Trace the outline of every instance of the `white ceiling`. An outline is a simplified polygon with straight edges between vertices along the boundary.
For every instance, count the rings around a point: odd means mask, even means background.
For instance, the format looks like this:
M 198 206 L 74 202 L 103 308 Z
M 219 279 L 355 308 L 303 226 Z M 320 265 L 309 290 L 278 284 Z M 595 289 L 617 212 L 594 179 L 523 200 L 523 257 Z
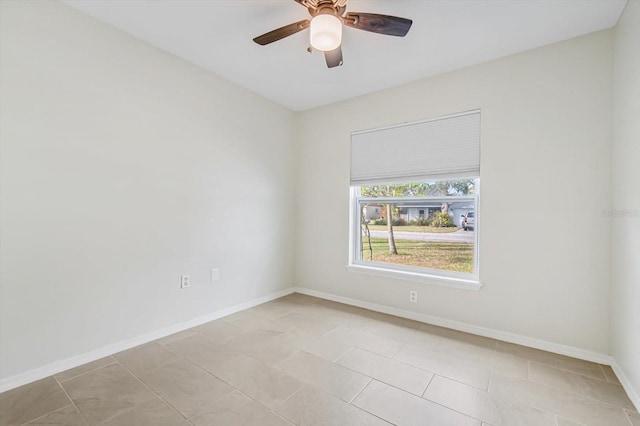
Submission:
M 254 37 L 281 26 L 309 17 L 307 10 L 292 0 L 63 0 L 68 4 L 141 39 L 207 69 L 237 84 L 289 108 L 298 111 L 324 105 L 563 40 L 615 26 L 627 0 L 348 0 L 347 11 L 388 14 L 413 19 L 413 26 L 405 38 L 385 36 L 345 27 L 343 37 L 344 66 L 328 70 L 321 52 L 307 53 L 308 29 L 267 46 L 260 46 L 251 41 Z

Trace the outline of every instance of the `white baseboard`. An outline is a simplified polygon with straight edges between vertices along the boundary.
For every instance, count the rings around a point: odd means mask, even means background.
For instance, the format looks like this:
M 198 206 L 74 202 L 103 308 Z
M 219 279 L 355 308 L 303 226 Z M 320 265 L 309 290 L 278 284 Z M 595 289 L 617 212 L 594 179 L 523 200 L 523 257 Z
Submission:
M 284 290 L 261 297 L 196 318 L 158 330 L 147 333 L 128 340 L 105 346 L 76 356 L 61 360 L 0 380 L 0 393 L 50 376 L 79 366 L 142 344 L 200 325 L 232 314 L 290 294 L 294 292 L 294 288 L 289 288 Z
M 196 318 L 120 342 L 102 347 L 92 351 L 59 361 L 0 380 L 0 392 L 6 391 L 125 350 L 235 313 L 287 295 L 295 292 L 404 318 L 496 339 L 572 357 L 611 366 L 635 407 L 640 411 L 640 395 L 633 387 L 625 372 L 610 355 L 595 352 L 517 334 L 470 324 L 434 316 L 376 304 L 332 294 L 299 287 L 292 287 Z
M 367 309 L 429 324 L 448 328 L 469 333 L 538 349 L 606 365 L 612 365 L 613 360 L 610 355 L 600 353 L 566 345 L 551 342 L 519 334 L 489 328 L 425 314 L 405 310 L 381 305 L 299 287 L 294 290 L 299 293 Z
M 640 393 L 635 389 L 633 387 L 628 377 L 620 366 L 614 358 L 611 366 L 614 372 L 621 383 L 627 394 L 629 398 L 634 405 L 636 410 L 640 412 Z

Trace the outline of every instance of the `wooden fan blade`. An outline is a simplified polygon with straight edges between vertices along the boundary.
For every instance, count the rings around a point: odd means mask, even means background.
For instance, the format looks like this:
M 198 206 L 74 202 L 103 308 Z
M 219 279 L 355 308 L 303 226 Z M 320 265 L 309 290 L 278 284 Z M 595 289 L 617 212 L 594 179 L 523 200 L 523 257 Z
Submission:
M 282 27 L 269 32 L 259 36 L 253 39 L 254 42 L 261 45 L 266 45 L 284 38 L 294 34 L 300 31 L 309 27 L 310 21 L 306 19 Z
M 371 32 L 382 34 L 402 37 L 406 35 L 412 24 L 412 20 L 394 16 L 367 13 L 349 12 L 344 16 L 343 20 L 345 25 L 354 28 Z
M 343 65 L 343 58 L 342 53 L 341 46 L 337 46 L 339 47 L 331 51 L 324 51 L 325 59 L 328 67 L 331 68 Z

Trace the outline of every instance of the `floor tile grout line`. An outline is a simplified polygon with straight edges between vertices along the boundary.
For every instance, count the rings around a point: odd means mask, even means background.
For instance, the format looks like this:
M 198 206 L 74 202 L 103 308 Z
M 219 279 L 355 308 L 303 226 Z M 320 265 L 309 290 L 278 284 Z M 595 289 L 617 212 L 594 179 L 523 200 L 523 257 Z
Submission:
M 406 347 L 406 343 L 405 345 L 404 343 L 400 345 L 398 349 L 393 355 L 393 356 L 390 358 L 399 362 L 403 362 L 402 361 L 398 361 L 396 358 L 401 351 Z
M 599 366 L 600 370 L 605 378 L 605 381 L 610 382 L 611 382 L 608 377 L 602 365 L 598 363 L 598 368 Z
M 336 365 L 344 368 L 350 371 L 358 374 L 370 379 L 371 382 L 371 380 L 375 380 L 377 381 L 396 388 L 403 391 L 416 396 L 420 396 L 412 392 L 401 388 L 396 385 L 391 384 L 384 380 L 379 378 L 372 377 L 362 372 L 341 364 L 336 364 Z M 420 370 L 426 372 L 428 371 L 425 370 Z M 406 365 L 410 368 L 412 366 Z M 434 374 L 435 373 L 428 372 L 428 373 Z M 370 383 L 369 381 L 365 387 Z M 363 388 L 358 394 L 362 392 Z
M 406 365 L 428 373 L 442 377 L 459 383 L 479 389 L 483 389 L 472 384 L 465 382 L 461 381 L 461 380 L 446 376 L 444 374 L 425 369 L 423 367 L 397 360 L 395 361 L 400 362 Z M 485 369 L 490 371 L 490 375 L 492 371 L 490 367 L 469 363 L 465 361 L 455 360 L 464 363 L 471 364 L 474 366 Z
M 336 342 L 341 346 L 346 346 L 347 350 L 336 358 L 329 359 L 312 352 L 300 346 L 296 346 L 299 344 L 296 340 L 292 343 L 283 343 L 283 345 L 287 345 L 293 348 L 306 353 L 319 357 L 333 363 L 337 362 L 341 358 L 353 348 L 353 346 L 344 344 L 340 342 Z M 318 337 L 310 335 L 305 337 Z M 324 335 L 319 337 L 325 337 Z
M 158 344 L 165 350 L 173 355 L 174 355 L 178 358 L 174 359 L 166 360 L 148 371 L 144 371 L 141 375 L 148 374 L 159 370 L 184 358 L 182 355 L 170 350 L 170 349 L 165 347 L 164 345 Z M 117 362 L 128 371 L 135 376 L 137 377 L 139 376 L 135 373 L 128 367 L 119 359 L 114 356 Z M 147 345 L 151 343 L 157 343 L 154 341 L 152 341 L 139 346 L 139 348 Z
M 511 397 L 499 396 L 517 405 L 524 406 L 548 414 L 552 416 L 558 416 L 558 414 L 542 408 L 531 405 L 515 399 L 509 398 Z M 492 370 L 490 377 L 489 385 L 488 389 L 484 390 L 468 384 L 451 379 L 445 376 L 434 374 L 434 380 L 436 376 L 444 378 L 455 382 L 460 383 L 473 389 L 478 391 L 485 392 L 492 396 L 498 397 L 498 395 L 490 391 L 490 385 L 493 378 L 493 372 Z M 513 378 L 520 380 L 525 380 L 515 377 Z M 424 399 L 431 400 L 423 396 Z
M 361 371 L 359 371 L 351 367 L 342 364 L 336 363 L 336 365 L 347 369 L 351 371 L 366 377 L 397 388 L 404 391 L 417 396 L 421 396 L 405 389 L 403 389 L 395 385 L 391 384 L 384 380 L 380 378 L 373 377 Z M 434 375 L 435 373 L 422 369 L 397 361 L 383 357 L 388 361 L 399 363 L 406 367 L 411 368 Z M 360 348 L 359 349 L 370 353 L 374 355 L 382 356 L 378 354 L 373 353 Z M 430 383 L 433 378 L 432 376 L 426 384 Z
M 401 364 L 405 366 L 413 369 L 417 369 L 423 371 L 428 371 L 412 365 L 402 361 L 389 357 L 380 354 L 369 350 L 365 348 L 362 348 L 357 346 L 353 346 L 352 349 L 357 349 L 361 351 L 366 352 L 371 355 L 379 357 L 384 359 L 384 361 L 388 361 L 394 363 Z M 348 354 L 351 350 L 344 354 Z M 399 349 L 396 353 L 396 355 L 399 351 Z
M 493 352 L 497 352 L 498 340 L 496 339 L 492 339 L 493 341 Z
M 355 350 L 355 346 L 353 346 L 342 355 L 337 359 L 334 362 L 333 360 L 333 364 L 339 365 L 341 365 L 337 363 L 343 358 L 348 354 L 353 351 L 354 348 Z
M 371 378 L 368 379 L 370 379 L 364 387 L 349 401 L 346 402 L 349 404 L 355 406 L 353 403 L 364 391 L 375 379 Z
M 196 328 L 200 326 L 194 326 L 194 327 L 183 330 L 155 340 L 154 341 L 166 348 L 167 345 L 173 343 L 178 342 L 195 334 L 203 334 L 194 330 Z M 168 338 L 176 335 L 180 335 L 182 336 L 174 339 L 176 340 L 171 340 L 166 343 L 160 342 L 164 340 L 168 340 Z M 203 325 L 209 323 L 204 323 Z M 185 332 L 189 332 L 188 334 Z
M 477 421 L 483 422 L 482 420 L 459 411 L 453 408 L 429 399 L 411 393 L 392 385 L 390 385 L 372 378 L 372 381 L 377 381 L 386 385 L 394 388 L 409 395 L 420 399 L 436 405 L 440 406 L 449 410 L 457 413 L 469 418 L 479 420 Z M 482 391 L 482 389 L 478 389 Z
M 352 403 L 347 403 L 350 405 L 356 409 L 357 409 L 372 416 L 381 420 L 384 422 L 394 426 L 397 426 L 397 424 L 388 419 L 386 419 L 363 408 L 356 405 Z M 353 401 L 355 401 L 355 397 Z
M 618 384 L 608 380 L 600 364 L 595 362 L 588 361 L 568 356 L 542 350 L 525 346 L 522 347 L 536 350 L 555 357 L 559 357 L 561 359 L 566 359 L 579 361 L 581 363 L 597 365 L 599 371 L 603 373 L 604 380 L 600 378 L 591 376 L 590 375 L 571 370 L 564 367 L 533 359 L 529 357 L 504 351 L 496 350 L 498 354 L 508 355 L 540 365 L 589 378 L 596 380 Z M 503 341 L 499 341 L 497 342 L 507 343 L 511 345 L 515 345 L 511 343 Z
M 291 421 L 282 415 L 281 415 L 272 409 L 269 408 L 265 406 L 258 401 L 254 401 L 264 407 L 272 413 L 272 414 L 281 419 L 287 423 L 292 426 L 296 426 L 294 422 Z
M 423 396 L 422 398 L 432 403 L 439 405 L 443 407 L 461 414 L 470 418 L 475 419 L 481 422 L 481 424 L 488 424 L 487 422 L 479 418 L 457 410 L 453 408 L 438 402 L 434 401 Z M 557 414 L 526 404 L 510 398 L 505 398 L 512 403 L 515 403 L 516 405 L 525 406 L 532 409 L 548 414 L 555 417 L 557 416 Z M 467 385 L 481 392 L 486 392 L 488 395 L 490 392 L 487 390 L 480 389 L 478 388 L 474 388 L 473 386 Z M 491 393 L 491 395 L 496 395 L 492 393 Z
M 573 425 L 574 423 L 578 426 L 588 426 L 587 423 L 573 419 L 568 418 L 563 416 L 557 415 L 556 414 L 555 418 L 557 425 L 558 426 L 560 426 L 560 420 L 563 419 L 563 420 L 571 422 Z
M 189 420 L 185 415 L 172 404 L 142 380 L 142 379 L 135 374 L 124 365 L 117 361 L 118 364 L 124 369 L 140 383 L 149 390 L 161 400 L 165 402 L 169 406 L 175 410 L 178 414 L 186 420 Z M 182 359 L 187 359 L 182 357 L 177 360 L 166 364 L 162 367 L 165 367 L 171 364 L 176 363 Z M 141 404 L 138 404 L 130 409 L 118 414 L 119 415 L 129 412 Z M 118 416 L 113 416 L 107 420 L 111 420 Z
M 239 393 L 249 399 L 258 404 L 265 409 L 275 415 L 283 419 L 288 423 L 293 424 L 293 423 L 278 413 L 273 409 L 265 405 L 250 395 L 246 394 L 241 390 L 235 387 L 229 383 L 224 381 L 216 376 L 214 376 L 225 383 L 233 389 L 230 393 L 226 394 L 218 399 L 221 399 L 229 395 L 235 391 Z M 304 388 L 304 383 L 302 383 L 302 386 L 291 395 L 281 404 L 277 407 L 282 407 L 288 400 Z
M 540 366 L 549 368 L 563 372 L 572 374 L 588 379 L 594 380 L 603 383 L 609 383 L 613 385 L 620 386 L 622 385 L 611 381 L 598 378 L 557 366 L 534 360 L 516 355 L 510 354 L 505 355 L 510 355 L 520 359 L 527 362 L 528 373 L 530 368 L 530 362 Z M 499 352 L 498 353 L 504 354 L 506 353 Z M 529 377 L 529 372 L 527 376 Z
M 368 386 L 374 381 L 385 385 L 407 394 L 414 397 L 427 400 L 427 399 L 415 394 L 398 387 L 398 386 L 393 385 L 374 378 L 371 378 L 371 382 L 366 386 Z M 434 377 L 436 376 L 434 373 Z
M 390 356 L 390 359 L 395 360 L 395 356 L 396 356 L 405 345 L 404 343 L 401 343 L 397 350 Z M 397 360 L 395 361 L 399 362 L 401 361 L 397 361 Z
M 321 337 L 325 337 L 326 336 L 339 327 L 340 327 L 340 324 L 337 325 L 329 330 L 322 334 L 321 333 Z
M 368 335 L 364 337 L 370 337 L 378 340 L 382 339 L 393 342 L 394 344 L 398 344 L 401 348 L 405 344 L 399 341 L 382 336 L 378 336 L 373 334 L 357 330 L 347 329 L 349 331 L 355 333 L 362 333 Z M 379 355 L 386 358 L 393 359 L 389 356 L 374 352 L 357 344 L 349 343 L 349 346 L 354 347 Z M 327 333 L 327 335 L 331 333 L 334 329 Z M 343 326 L 338 326 L 337 328 L 341 327 Z M 395 354 L 391 356 L 395 356 Z M 345 328 L 347 327 L 342 327 Z
M 30 420 L 24 423 L 20 423 L 19 426 L 28 426 L 29 424 L 44 418 L 45 417 L 51 414 L 64 409 L 71 406 L 75 406 L 70 398 L 70 403 L 62 407 L 55 409 L 40 416 L 36 418 Z
M 494 367 L 492 365 L 488 365 L 484 363 L 476 362 L 463 359 L 454 355 L 447 355 L 444 351 L 442 352 L 427 348 L 414 346 L 410 344 L 403 343 L 403 347 L 398 350 L 394 356 L 394 360 L 396 360 L 395 358 L 401 351 L 404 347 L 408 350 L 414 350 L 420 352 L 426 352 L 428 356 L 430 354 L 434 354 L 440 356 L 446 356 L 451 359 L 457 362 L 480 368 L 488 369 L 492 369 Z M 421 367 L 413 366 L 416 368 L 420 368 Z M 399 362 L 405 362 L 397 360 Z
M 590 395 L 575 392 L 574 390 L 566 390 L 554 385 L 551 385 L 546 383 L 542 383 L 538 381 L 530 379 L 525 379 L 530 383 L 542 386 L 564 392 L 571 395 L 580 397 L 585 399 L 603 404 L 624 410 L 626 409 L 626 407 L 610 402 L 600 399 L 598 397 Z M 628 397 L 622 388 L 624 395 Z
M 513 377 L 517 380 L 524 381 L 531 384 L 553 389 L 558 390 L 567 394 L 570 396 L 581 398 L 586 400 L 607 406 L 616 410 L 622 410 L 623 412 L 627 409 L 615 405 L 590 398 L 577 394 L 571 392 L 560 390 L 554 387 L 547 385 L 534 382 L 524 379 Z M 533 408 L 537 410 L 545 412 L 559 417 L 564 418 L 576 423 L 580 424 L 582 426 L 581 422 L 573 418 L 569 418 L 548 410 L 535 405 L 528 404 L 512 398 L 509 396 L 502 396 L 510 401 Z M 492 391 L 491 393 L 495 395 Z
M 450 353 L 451 347 L 445 347 L 437 345 L 433 346 L 420 346 L 413 343 L 403 343 L 403 345 L 409 349 L 413 349 L 418 350 L 431 352 L 440 354 L 444 354 L 459 361 L 468 363 L 472 364 L 485 366 L 487 364 L 486 360 L 482 361 L 472 360 L 463 358 L 458 355 Z M 479 349 L 487 351 L 489 357 L 493 357 L 498 352 L 485 348 L 479 348 Z
M 570 373 L 576 375 L 601 382 L 608 383 L 619 386 L 621 386 L 620 384 L 610 381 L 606 379 L 606 375 L 603 371 L 604 381 L 603 379 L 591 376 L 564 368 L 554 365 L 548 364 L 527 358 L 524 358 L 528 361 L 535 364 L 545 367 L 550 368 L 561 371 L 566 373 Z M 601 369 L 601 365 L 597 364 L 600 369 Z
M 75 408 L 82 418 L 86 425 L 89 425 L 90 423 L 83 412 L 81 411 L 73 399 L 69 394 L 60 381 L 54 376 L 52 376 L 62 390 L 69 399 L 71 403 Z M 103 366 L 102 368 L 106 367 L 107 366 Z M 92 370 L 94 371 L 98 370 L 97 368 L 96 370 Z M 111 365 L 113 364 L 108 364 Z
M 288 423 L 295 426 L 293 422 L 278 413 L 273 409 L 265 405 L 251 396 L 245 393 L 239 389 L 227 383 L 228 385 L 232 387 L 233 391 L 231 393 L 227 394 L 220 398 L 221 399 L 229 395 L 235 391 L 256 403 L 271 413 L 280 418 L 281 418 Z M 304 383 L 301 388 L 297 390 L 285 400 L 282 404 L 278 405 L 278 408 L 283 406 L 288 400 L 304 388 Z
M 290 395 L 291 396 L 287 397 L 279 407 L 280 407 L 284 406 L 287 402 L 297 394 L 303 391 L 304 387 L 307 386 L 312 386 L 306 383 L 303 383 L 303 386 L 301 387 Z
M 365 378 L 369 379 L 366 385 L 364 385 L 363 389 L 368 385 L 373 378 L 361 372 L 352 369 L 346 366 L 339 364 L 334 363 L 323 358 L 313 354 L 309 354 L 305 351 L 301 351 L 313 357 L 318 358 L 319 361 L 326 362 L 330 364 L 335 367 L 339 367 L 349 371 L 349 372 L 354 373 Z M 318 387 L 318 386 L 312 383 L 301 380 L 295 377 L 288 374 L 282 370 L 283 373 L 307 385 L 311 386 Z M 325 391 L 327 393 L 339 399 L 343 400 L 343 398 Z M 345 402 L 350 403 L 349 401 L 344 400 Z M 362 388 L 358 393 L 362 392 Z
M 250 354 L 246 353 L 232 345 L 229 345 L 232 350 L 236 351 L 238 355 L 242 355 L 247 357 L 258 363 L 264 367 L 274 369 L 284 373 L 284 371 L 278 366 L 285 361 L 290 359 L 302 352 L 308 353 L 305 351 L 294 347 L 288 346 L 295 351 L 281 360 L 273 364 L 268 364 L 264 361 L 254 357 Z M 221 380 L 223 379 L 220 378 L 208 370 L 203 366 L 201 366 L 194 361 L 189 359 L 190 362 L 199 367 L 204 369 L 208 372 Z
M 579 426 L 588 426 L 588 425 L 580 421 L 569 418 L 558 414 L 554 414 L 557 425 L 558 426 L 559 426 L 559 419 L 562 419 L 567 420 L 578 425 Z
M 85 375 L 96 371 L 117 363 L 117 360 L 111 355 L 107 356 L 112 359 L 112 362 L 81 373 L 77 375 L 67 378 L 63 380 L 59 380 L 56 376 L 64 372 L 54 374 L 49 377 L 54 377 L 59 384 L 61 384 Z M 83 365 L 81 365 L 77 367 L 81 367 Z
M 222 378 L 191 360 L 185 357 L 184 359 L 189 362 L 193 365 L 203 370 L 208 374 L 214 377 L 229 386 L 232 390 L 231 394 L 234 390 L 238 392 L 257 403 L 266 409 L 282 418 L 279 414 L 269 407 L 265 405 L 251 396 L 247 394 Z M 246 356 L 266 367 L 269 368 L 275 369 L 288 377 L 293 379 L 299 382 L 302 386 L 286 399 L 285 402 L 304 387 L 305 383 L 299 380 L 294 377 L 289 375 L 283 371 L 275 368 L 276 367 L 270 367 L 260 361 L 253 358 L 248 355 L 239 352 L 239 354 Z M 219 398 L 218 400 L 223 398 L 229 394 L 224 394 L 225 395 Z M 287 419 L 285 419 L 287 422 L 292 423 Z M 281 406 L 285 403 L 284 403 L 279 406 Z
M 432 373 L 432 376 L 427 384 L 425 388 L 420 396 L 422 398 L 424 398 L 425 393 L 426 395 L 427 390 L 431 384 L 434 380 L 436 376 L 437 375 Z
M 627 419 L 630 425 L 631 426 L 633 426 L 633 422 L 629 414 L 628 410 L 624 409 L 623 411 L 624 411 L 625 416 Z

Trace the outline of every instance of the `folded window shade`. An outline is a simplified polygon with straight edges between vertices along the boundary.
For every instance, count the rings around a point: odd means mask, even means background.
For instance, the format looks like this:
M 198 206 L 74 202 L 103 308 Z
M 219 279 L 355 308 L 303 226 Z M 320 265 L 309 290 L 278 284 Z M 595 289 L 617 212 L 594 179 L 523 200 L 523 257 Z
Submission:
M 428 181 L 479 176 L 480 166 L 480 111 L 476 110 L 459 114 L 418 122 L 379 129 L 351 133 L 351 186 L 359 186 L 376 183 L 385 183 L 409 181 Z

